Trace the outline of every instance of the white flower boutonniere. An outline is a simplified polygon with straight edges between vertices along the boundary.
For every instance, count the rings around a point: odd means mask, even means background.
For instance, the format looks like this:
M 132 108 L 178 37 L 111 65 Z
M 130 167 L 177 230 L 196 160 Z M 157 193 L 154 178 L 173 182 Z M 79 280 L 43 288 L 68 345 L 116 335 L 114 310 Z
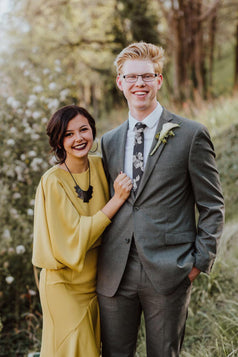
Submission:
M 169 123 L 165 123 L 162 128 L 161 132 L 158 132 L 155 136 L 156 139 L 158 139 L 158 141 L 155 146 L 153 150 L 151 151 L 150 156 L 152 156 L 156 151 L 161 143 L 167 144 L 167 138 L 170 136 L 175 136 L 175 135 L 172 129 L 180 126 L 178 125 L 180 124 Z

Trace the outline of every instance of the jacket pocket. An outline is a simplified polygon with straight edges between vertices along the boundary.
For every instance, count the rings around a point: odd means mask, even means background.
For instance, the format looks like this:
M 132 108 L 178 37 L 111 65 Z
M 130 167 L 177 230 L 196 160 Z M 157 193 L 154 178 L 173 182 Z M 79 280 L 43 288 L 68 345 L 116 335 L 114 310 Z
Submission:
M 196 235 L 195 234 L 193 231 L 189 231 L 189 232 L 168 233 L 165 234 L 165 241 L 166 245 L 175 245 L 182 244 L 191 243 L 195 242 Z

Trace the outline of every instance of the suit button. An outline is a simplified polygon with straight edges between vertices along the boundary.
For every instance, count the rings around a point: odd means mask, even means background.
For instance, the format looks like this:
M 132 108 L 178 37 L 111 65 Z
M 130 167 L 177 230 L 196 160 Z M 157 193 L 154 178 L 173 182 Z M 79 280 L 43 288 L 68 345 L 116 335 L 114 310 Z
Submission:
M 139 211 L 140 208 L 138 206 L 134 206 L 134 210 L 137 211 Z
M 129 238 L 125 238 L 125 241 L 128 245 L 130 243 L 130 239 Z

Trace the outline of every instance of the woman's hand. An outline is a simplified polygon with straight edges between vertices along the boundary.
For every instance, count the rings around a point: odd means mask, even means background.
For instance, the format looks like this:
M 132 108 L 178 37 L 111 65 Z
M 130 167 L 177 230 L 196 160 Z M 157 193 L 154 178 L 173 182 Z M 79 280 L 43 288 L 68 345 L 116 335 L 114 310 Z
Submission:
M 121 172 L 117 177 L 114 182 L 114 183 L 115 197 L 119 199 L 124 201 L 129 197 L 131 189 L 132 189 L 132 181 L 126 174 Z
M 117 213 L 121 206 L 122 206 L 129 196 L 132 188 L 132 182 L 130 178 L 124 173 L 121 172 L 117 177 L 114 182 L 114 189 L 115 193 L 105 206 L 102 208 L 102 212 L 107 215 L 110 220 L 116 213 Z

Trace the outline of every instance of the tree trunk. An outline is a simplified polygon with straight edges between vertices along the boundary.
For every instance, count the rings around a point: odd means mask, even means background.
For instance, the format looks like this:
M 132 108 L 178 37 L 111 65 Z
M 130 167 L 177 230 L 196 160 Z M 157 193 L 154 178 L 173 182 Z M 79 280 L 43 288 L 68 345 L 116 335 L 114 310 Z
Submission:
M 183 78 L 181 75 L 182 72 L 184 72 L 183 65 L 183 60 L 182 56 L 183 50 L 183 43 L 181 37 L 181 28 L 179 18 L 177 11 L 173 11 L 173 15 L 171 19 L 170 25 L 172 30 L 173 36 L 172 47 L 174 67 L 173 76 L 173 84 L 175 100 L 180 100 L 183 95 L 182 94 L 183 82 L 182 84 Z
M 215 11 L 210 22 L 209 37 L 209 75 L 208 82 L 209 88 L 211 88 L 213 84 L 213 77 L 214 59 L 215 39 L 216 31 L 217 25 L 216 27 L 217 21 L 217 15 L 216 11 Z
M 194 21 L 195 25 L 195 30 L 194 34 L 195 40 L 194 59 L 195 71 L 195 77 L 196 83 L 194 83 L 194 84 L 197 89 L 197 93 L 199 97 L 204 98 L 205 92 L 204 88 L 205 84 L 204 79 L 204 63 L 203 42 L 203 25 L 199 18 L 200 18 L 202 9 L 201 10 L 202 1 L 198 0 L 196 5 L 195 14 L 196 21 Z

